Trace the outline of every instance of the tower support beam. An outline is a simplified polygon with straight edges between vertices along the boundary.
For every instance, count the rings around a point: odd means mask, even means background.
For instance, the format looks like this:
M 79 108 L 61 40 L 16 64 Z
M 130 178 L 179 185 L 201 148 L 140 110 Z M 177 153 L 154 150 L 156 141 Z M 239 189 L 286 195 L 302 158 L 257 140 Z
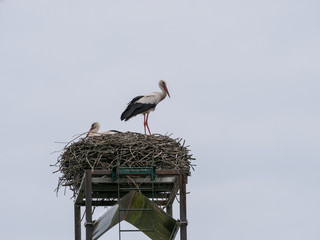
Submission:
M 85 200 L 86 217 L 86 221 L 85 225 L 86 229 L 86 240 L 92 240 L 92 229 L 93 225 L 92 220 L 92 185 L 91 181 L 92 175 L 91 170 L 86 170 L 85 179 L 85 194 L 86 202 Z
M 186 191 L 187 177 L 185 173 L 181 171 L 180 176 L 179 182 L 180 186 L 180 219 L 181 223 L 180 228 L 180 239 L 183 240 L 187 240 L 187 223 L 188 225 L 187 218 L 187 210 L 186 195 Z

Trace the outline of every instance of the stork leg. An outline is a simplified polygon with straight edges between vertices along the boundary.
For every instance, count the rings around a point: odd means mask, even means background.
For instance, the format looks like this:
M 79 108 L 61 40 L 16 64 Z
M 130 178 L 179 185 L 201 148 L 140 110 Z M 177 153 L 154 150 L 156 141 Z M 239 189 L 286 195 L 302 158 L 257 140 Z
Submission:
M 148 125 L 148 117 L 150 112 L 148 112 L 147 115 L 145 123 L 150 135 L 151 135 L 151 132 Z
M 144 132 L 146 136 L 146 117 L 144 112 L 143 116 L 144 114 Z

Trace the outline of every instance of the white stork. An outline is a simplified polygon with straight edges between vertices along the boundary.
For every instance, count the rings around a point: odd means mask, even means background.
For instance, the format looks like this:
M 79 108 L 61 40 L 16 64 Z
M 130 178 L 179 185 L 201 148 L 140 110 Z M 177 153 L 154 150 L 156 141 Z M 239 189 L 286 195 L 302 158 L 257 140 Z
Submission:
M 92 123 L 91 127 L 86 136 L 86 137 L 91 136 L 99 136 L 104 135 L 111 134 L 122 133 L 116 130 L 111 130 L 99 133 L 98 132 L 100 128 L 100 126 L 99 122 L 95 122 L 93 123 Z
M 121 116 L 121 120 L 125 120 L 126 121 L 135 116 L 139 114 L 143 114 L 144 116 L 144 131 L 146 135 L 146 128 L 148 128 L 149 133 L 151 136 L 151 132 L 148 125 L 148 118 L 150 111 L 154 111 L 156 107 L 159 102 L 163 100 L 166 96 L 167 94 L 170 98 L 170 95 L 167 88 L 166 83 L 163 79 L 159 81 L 159 86 L 162 91 L 163 92 L 154 92 L 147 94 L 135 97 L 129 102 L 127 107 Z

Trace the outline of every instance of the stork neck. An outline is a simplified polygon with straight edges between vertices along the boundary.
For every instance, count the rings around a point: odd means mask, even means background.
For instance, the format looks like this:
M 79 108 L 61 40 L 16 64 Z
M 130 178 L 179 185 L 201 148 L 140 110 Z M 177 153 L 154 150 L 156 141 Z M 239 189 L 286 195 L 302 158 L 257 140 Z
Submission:
M 100 128 L 95 127 L 97 128 L 94 128 L 89 132 L 93 133 L 97 133 L 99 129 Z
M 166 96 L 167 94 L 164 88 L 162 86 L 161 89 L 162 91 L 160 97 L 162 101 Z
M 167 95 L 164 89 L 161 89 L 162 91 L 159 96 L 159 100 L 162 101 L 166 96 Z

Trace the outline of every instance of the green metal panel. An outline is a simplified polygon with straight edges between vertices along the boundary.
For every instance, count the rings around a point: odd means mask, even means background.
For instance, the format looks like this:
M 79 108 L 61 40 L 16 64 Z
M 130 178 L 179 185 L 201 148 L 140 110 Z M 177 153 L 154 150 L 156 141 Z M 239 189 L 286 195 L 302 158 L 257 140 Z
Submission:
M 160 208 L 156 206 L 153 202 L 143 195 L 135 191 L 132 191 L 120 199 L 120 209 L 118 203 L 110 209 L 104 214 L 94 223 L 93 230 L 93 239 L 97 239 L 103 234 L 117 224 L 123 220 L 127 221 L 140 230 L 146 230 L 142 232 L 152 239 L 155 232 L 155 240 L 170 240 L 174 239 L 179 227 L 178 221 L 177 221 L 171 217 Z M 153 232 L 153 222 L 154 224 L 154 233 Z

